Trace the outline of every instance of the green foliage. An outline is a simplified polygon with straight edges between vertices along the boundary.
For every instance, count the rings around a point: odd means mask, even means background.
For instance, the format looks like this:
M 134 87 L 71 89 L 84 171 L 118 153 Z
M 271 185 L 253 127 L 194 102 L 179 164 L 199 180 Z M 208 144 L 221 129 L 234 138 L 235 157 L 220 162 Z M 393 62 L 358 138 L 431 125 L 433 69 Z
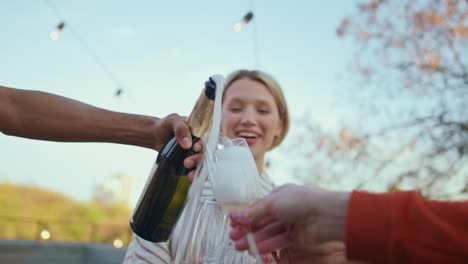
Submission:
M 83 203 L 75 201 L 60 193 L 48 191 L 35 187 L 2 183 L 0 187 L 0 239 L 26 239 L 31 240 L 40 239 L 40 233 L 44 230 L 49 230 L 52 240 L 61 241 L 104 242 L 111 242 L 117 238 L 121 239 L 125 244 L 130 240 L 129 218 L 131 211 L 126 204 L 100 204 L 96 202 Z

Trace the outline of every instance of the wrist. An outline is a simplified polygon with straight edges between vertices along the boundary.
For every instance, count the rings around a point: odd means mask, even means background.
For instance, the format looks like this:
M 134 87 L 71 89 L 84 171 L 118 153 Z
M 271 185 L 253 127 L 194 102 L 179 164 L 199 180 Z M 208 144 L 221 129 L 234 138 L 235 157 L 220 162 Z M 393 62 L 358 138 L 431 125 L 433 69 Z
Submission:
M 339 241 L 344 241 L 345 235 L 345 231 L 346 217 L 348 205 L 351 193 L 347 192 L 329 191 L 323 191 L 320 195 L 320 209 L 318 214 L 317 223 L 319 228 L 318 237 L 319 242 Z
M 142 146 L 147 148 L 159 150 L 164 146 L 165 142 L 159 142 L 158 134 L 160 133 L 159 128 L 159 123 L 160 119 L 155 117 L 145 116 L 146 120 L 141 123 L 144 136 L 144 142 Z

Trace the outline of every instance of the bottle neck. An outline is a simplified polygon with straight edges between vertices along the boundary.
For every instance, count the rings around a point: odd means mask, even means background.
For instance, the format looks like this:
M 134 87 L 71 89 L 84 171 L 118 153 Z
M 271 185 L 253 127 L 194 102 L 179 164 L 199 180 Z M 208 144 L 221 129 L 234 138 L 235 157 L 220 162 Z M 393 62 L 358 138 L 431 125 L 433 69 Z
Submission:
M 192 111 L 187 120 L 188 125 L 191 127 L 191 131 L 192 135 L 200 138 L 208 131 L 213 116 L 214 104 L 214 100 L 208 98 L 205 94 L 205 92 L 203 92 L 198 99 Z

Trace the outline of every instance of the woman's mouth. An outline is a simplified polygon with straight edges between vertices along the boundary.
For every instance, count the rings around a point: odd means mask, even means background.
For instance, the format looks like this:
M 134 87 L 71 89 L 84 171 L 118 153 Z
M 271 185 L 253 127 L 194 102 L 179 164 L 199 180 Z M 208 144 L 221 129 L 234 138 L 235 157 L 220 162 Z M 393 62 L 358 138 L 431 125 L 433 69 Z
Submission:
M 249 146 L 250 145 L 251 145 L 258 141 L 259 135 L 257 133 L 251 132 L 241 132 L 237 134 L 239 135 L 237 136 L 244 138 Z

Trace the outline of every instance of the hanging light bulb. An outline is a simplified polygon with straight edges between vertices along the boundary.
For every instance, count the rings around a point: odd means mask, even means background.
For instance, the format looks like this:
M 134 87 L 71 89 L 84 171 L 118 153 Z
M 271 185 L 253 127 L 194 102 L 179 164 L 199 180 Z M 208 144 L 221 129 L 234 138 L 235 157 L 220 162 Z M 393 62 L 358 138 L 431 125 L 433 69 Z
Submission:
M 46 240 L 50 239 L 51 235 L 49 231 L 47 229 L 43 229 L 40 234 L 41 239 Z
M 243 18 L 242 20 L 234 25 L 233 28 L 235 32 L 240 32 L 242 29 L 243 25 L 248 24 L 253 17 L 253 14 L 250 10 Z
M 117 238 L 113 241 L 113 246 L 116 248 L 122 248 L 123 246 L 123 241 L 121 239 Z
M 242 29 L 242 23 L 239 22 L 237 23 L 233 26 L 234 31 L 236 32 L 240 32 Z
M 253 18 L 253 14 L 250 10 L 244 17 L 242 20 L 243 23 L 245 24 L 249 23 L 249 21 Z
M 65 25 L 65 23 L 64 22 L 60 22 L 57 26 L 49 35 L 49 36 L 51 39 L 52 40 L 58 40 L 59 36 L 59 34 L 63 29 Z
M 118 88 L 115 93 L 116 98 L 117 97 L 120 97 L 121 96 L 123 92 L 123 88 Z

